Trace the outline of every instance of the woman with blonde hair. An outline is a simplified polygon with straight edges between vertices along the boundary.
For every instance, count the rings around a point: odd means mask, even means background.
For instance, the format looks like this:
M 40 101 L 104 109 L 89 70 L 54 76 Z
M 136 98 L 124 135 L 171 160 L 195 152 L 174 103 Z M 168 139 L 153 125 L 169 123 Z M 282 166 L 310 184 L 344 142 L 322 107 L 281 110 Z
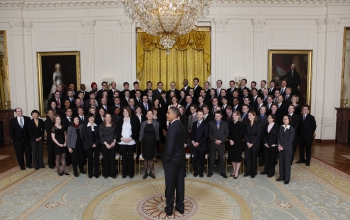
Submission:
M 228 160 L 232 162 L 233 172 L 233 173 L 229 176 L 235 178 L 236 180 L 239 174 L 239 170 L 241 165 L 243 145 L 242 140 L 244 133 L 244 128 L 239 111 L 233 111 L 232 116 L 233 120 L 229 122 L 229 143 L 228 156 Z

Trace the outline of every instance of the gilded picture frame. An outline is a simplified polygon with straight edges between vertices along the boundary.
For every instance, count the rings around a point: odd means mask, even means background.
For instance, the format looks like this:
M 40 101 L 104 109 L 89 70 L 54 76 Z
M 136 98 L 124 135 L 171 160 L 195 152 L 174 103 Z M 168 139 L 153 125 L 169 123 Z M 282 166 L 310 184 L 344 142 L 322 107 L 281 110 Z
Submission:
M 311 97 L 312 75 L 312 50 L 268 50 L 268 84 L 272 79 L 276 81 L 276 87 L 280 87 L 280 77 L 291 71 L 291 64 L 295 64 L 296 71 L 300 74 L 300 89 L 296 92 L 292 92 L 299 96 L 299 105 L 305 105 L 303 104 L 311 105 Z
M 63 89 L 63 93 L 67 93 L 67 89 L 69 84 L 73 83 L 76 88 L 76 92 L 80 90 L 81 75 L 80 66 L 80 51 L 73 51 L 69 52 L 37 52 L 37 63 L 38 75 L 39 107 L 41 116 L 45 117 L 48 105 L 48 101 L 52 98 L 52 95 L 56 89 L 57 84 L 61 84 Z

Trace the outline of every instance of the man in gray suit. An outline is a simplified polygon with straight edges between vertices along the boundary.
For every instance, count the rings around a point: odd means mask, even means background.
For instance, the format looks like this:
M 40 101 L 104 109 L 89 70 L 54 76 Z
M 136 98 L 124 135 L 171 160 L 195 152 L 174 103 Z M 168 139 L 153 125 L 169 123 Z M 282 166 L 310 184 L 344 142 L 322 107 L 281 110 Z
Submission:
M 187 124 L 188 135 L 191 136 L 191 134 L 192 126 L 194 122 L 197 122 L 198 118 L 197 120 L 197 115 L 196 110 L 197 112 L 197 106 L 195 104 L 191 104 L 189 108 L 190 108 L 190 113 L 191 113 L 188 117 L 188 126 Z M 190 157 L 192 162 L 193 149 L 193 146 L 194 145 L 190 144 L 189 145 L 191 155 Z
M 209 122 L 209 129 L 210 127 L 209 136 L 210 141 L 209 152 L 209 169 L 207 177 L 211 177 L 213 174 L 213 170 L 216 157 L 216 151 L 218 151 L 218 158 L 220 173 L 221 177 L 228 178 L 226 174 L 224 163 L 225 144 L 226 138 L 227 138 L 229 134 L 229 130 L 228 123 L 225 121 L 221 120 L 222 118 L 222 112 L 220 111 L 216 111 L 215 114 L 215 120 Z

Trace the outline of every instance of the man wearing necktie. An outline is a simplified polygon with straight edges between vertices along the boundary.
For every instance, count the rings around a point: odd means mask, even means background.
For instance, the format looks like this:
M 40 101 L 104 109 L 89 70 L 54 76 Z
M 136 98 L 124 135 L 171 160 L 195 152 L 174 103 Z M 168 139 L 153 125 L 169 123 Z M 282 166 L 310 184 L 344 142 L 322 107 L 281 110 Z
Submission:
M 268 123 L 266 113 L 267 109 L 266 106 L 262 106 L 259 111 L 259 116 L 258 120 L 260 125 L 260 148 L 258 152 L 259 162 L 259 166 L 263 166 L 264 164 L 264 158 L 263 149 L 265 142 L 264 138 L 265 132 L 264 132 L 266 127 Z
M 25 170 L 25 166 L 26 164 L 27 168 L 32 168 L 32 159 L 31 148 L 29 144 L 30 142 L 28 128 L 28 124 L 30 120 L 30 118 L 26 116 L 23 116 L 23 112 L 21 108 L 17 108 L 15 109 L 16 117 L 11 119 L 10 122 L 10 136 L 13 141 L 16 154 L 16 157 L 21 170 Z M 24 155 L 25 157 L 26 162 L 24 162 Z
M 218 158 L 220 171 L 220 175 L 225 178 L 227 178 L 227 177 L 224 164 L 225 142 L 227 137 L 228 137 L 229 133 L 228 123 L 227 122 L 222 120 L 222 113 L 221 111 L 217 111 L 216 113 L 215 111 L 215 120 L 209 122 L 209 137 L 210 141 L 209 152 L 209 168 L 208 172 L 207 177 L 211 177 L 213 174 L 214 165 L 216 157 L 216 152 L 218 152 Z
M 298 138 L 299 148 L 299 161 L 295 162 L 297 163 L 304 163 L 307 165 L 305 166 L 310 166 L 311 154 L 311 150 L 313 138 L 313 135 L 315 131 L 317 126 L 316 123 L 314 116 L 309 114 L 309 106 L 305 104 L 302 108 L 302 114 L 300 118 L 299 125 L 299 134 Z M 306 158 L 305 160 L 304 153 L 305 149 L 306 151 Z

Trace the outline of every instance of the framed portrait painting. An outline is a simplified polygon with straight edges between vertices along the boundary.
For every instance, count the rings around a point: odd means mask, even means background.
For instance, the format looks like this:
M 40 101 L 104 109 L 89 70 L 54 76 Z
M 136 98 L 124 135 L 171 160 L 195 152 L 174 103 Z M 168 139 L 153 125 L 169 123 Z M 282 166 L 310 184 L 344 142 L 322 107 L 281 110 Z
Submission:
M 41 116 L 45 116 L 49 100 L 53 98 L 53 94 L 56 90 L 58 86 L 62 86 L 62 94 L 67 94 L 69 84 L 74 84 L 76 88 L 76 91 L 79 91 L 80 81 L 80 53 L 77 51 L 73 52 L 37 52 L 38 78 L 39 104 Z
M 299 105 L 311 104 L 311 93 L 312 71 L 312 50 L 268 50 L 268 81 L 275 80 L 276 88 L 279 88 L 283 79 L 287 80 L 287 87 L 290 87 L 292 90 L 292 95 L 297 95 L 299 99 Z

